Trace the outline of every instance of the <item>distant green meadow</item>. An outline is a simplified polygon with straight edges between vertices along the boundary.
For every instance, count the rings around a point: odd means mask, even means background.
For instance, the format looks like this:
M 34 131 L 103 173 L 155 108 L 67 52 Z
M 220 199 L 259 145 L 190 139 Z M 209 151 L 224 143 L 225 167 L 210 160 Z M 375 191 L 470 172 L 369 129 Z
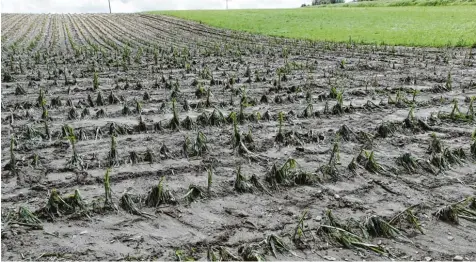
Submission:
M 200 22 L 216 27 L 274 36 L 316 40 L 344 42 L 352 41 L 365 44 L 374 44 L 439 47 L 450 46 L 469 46 L 476 47 L 476 5 L 452 5 L 450 6 L 414 6 L 392 7 L 337 7 L 253 10 L 207 10 L 185 11 L 152 11 L 151 14 L 163 14 Z

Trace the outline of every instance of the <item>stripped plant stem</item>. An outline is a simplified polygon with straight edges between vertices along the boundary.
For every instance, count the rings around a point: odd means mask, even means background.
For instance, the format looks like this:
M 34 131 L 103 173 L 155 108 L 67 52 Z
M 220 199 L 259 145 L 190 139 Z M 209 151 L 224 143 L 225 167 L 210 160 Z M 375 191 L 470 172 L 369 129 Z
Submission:
M 300 238 L 303 236 L 305 236 L 304 229 L 304 220 L 308 212 L 309 211 L 305 210 L 299 220 L 294 232 L 292 239 L 295 240 Z
M 104 178 L 103 185 L 104 183 L 105 195 L 105 199 L 104 206 L 105 208 L 109 208 L 115 210 L 117 210 L 117 206 L 114 203 L 112 197 L 112 192 L 110 184 L 110 169 L 107 169 Z
M 178 130 L 180 126 L 180 121 L 178 116 L 178 112 L 176 108 L 176 100 L 174 97 L 172 100 L 172 105 L 173 117 L 169 124 L 170 128 L 174 130 Z
M 213 170 L 210 166 L 207 170 L 207 192 L 209 196 L 211 193 L 211 189 L 213 181 Z
M 117 145 L 116 140 L 114 135 L 111 135 L 111 148 L 108 155 L 108 161 L 109 167 L 115 167 L 119 166 L 120 163 L 117 149 Z
M 76 150 L 76 136 L 75 136 L 73 128 L 69 126 L 66 126 L 66 138 L 70 141 L 72 148 L 73 152 L 73 156 L 71 158 L 67 163 L 68 167 L 73 168 L 80 167 L 82 170 L 83 166 L 83 161 L 82 156 L 79 155 Z
M 10 160 L 9 162 L 5 167 L 6 170 L 10 170 L 14 176 L 18 174 L 17 166 L 17 162 L 16 157 L 14 153 L 14 149 L 16 145 L 16 141 L 14 137 L 12 136 L 11 135 L 10 144 Z
M 285 137 L 284 136 L 282 129 L 282 128 L 284 121 L 284 113 L 282 112 L 281 111 L 278 115 L 278 133 L 275 138 L 275 141 L 280 143 L 284 142 Z

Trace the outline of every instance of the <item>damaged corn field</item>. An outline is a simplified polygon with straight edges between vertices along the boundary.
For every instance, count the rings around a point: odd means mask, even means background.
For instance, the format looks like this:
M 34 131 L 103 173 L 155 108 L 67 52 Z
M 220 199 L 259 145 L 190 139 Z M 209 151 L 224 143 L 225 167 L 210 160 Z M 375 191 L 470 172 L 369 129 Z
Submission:
M 326 260 L 451 260 L 456 256 L 475 261 L 476 223 L 476 130 L 474 104 L 476 93 L 476 48 L 419 48 L 372 45 L 310 41 L 268 37 L 208 27 L 202 24 L 159 15 L 134 14 L 94 15 L 36 15 L 2 14 L 1 111 L 2 179 L 2 259 L 11 260 Z

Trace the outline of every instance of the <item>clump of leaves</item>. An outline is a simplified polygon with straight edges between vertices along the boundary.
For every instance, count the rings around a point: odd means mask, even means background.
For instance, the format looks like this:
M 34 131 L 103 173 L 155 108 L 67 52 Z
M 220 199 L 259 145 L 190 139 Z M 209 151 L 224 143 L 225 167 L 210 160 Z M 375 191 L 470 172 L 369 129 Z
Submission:
M 120 101 L 120 99 L 114 94 L 112 90 L 111 89 L 109 96 L 108 95 L 108 100 L 109 104 L 118 104 Z
M 23 87 L 19 84 L 17 84 L 17 86 L 15 90 L 15 95 L 26 95 L 27 93 Z
M 14 79 L 10 72 L 6 71 L 4 74 L 3 78 L 3 82 L 7 83 L 8 82 L 13 82 L 14 80 Z
M 369 152 L 364 150 L 362 150 L 357 160 L 358 162 L 363 164 L 364 168 L 370 172 L 375 173 L 380 173 L 384 171 L 384 169 L 375 159 L 374 153 L 373 151 Z
M 397 158 L 396 163 L 404 168 L 407 172 L 411 173 L 415 173 L 417 170 L 419 166 L 417 161 L 416 160 L 411 154 L 412 153 L 405 153 L 403 154 Z
M 282 254 L 285 253 L 289 253 L 294 255 L 289 246 L 279 237 L 273 234 L 267 236 L 265 243 L 267 244 L 267 250 L 271 251 L 271 253 L 276 259 L 277 257 L 276 253 L 278 252 Z
M 122 208 L 129 213 L 135 215 L 141 216 L 146 218 L 150 218 L 153 217 L 153 216 L 144 212 L 140 211 L 135 202 L 138 202 L 139 197 L 132 195 L 129 193 L 125 193 L 121 198 L 120 203 L 120 207 Z
M 204 194 L 202 189 L 197 186 L 193 185 L 189 185 L 188 191 L 184 197 L 190 203 L 200 198 L 203 198 Z
M 76 189 L 74 193 L 74 194 L 67 196 L 64 200 L 67 204 L 73 208 L 73 213 L 81 213 L 87 215 L 88 210 L 87 209 L 86 203 L 83 199 L 78 189 Z
M 302 115 L 303 118 L 308 118 L 313 116 L 313 105 L 309 103 L 303 112 Z
M 249 133 L 244 134 L 246 133 L 243 133 L 244 141 L 248 144 L 253 144 L 254 140 L 252 134 L 251 129 L 247 132 Z
M 195 123 L 196 123 L 202 126 L 206 126 L 209 125 L 210 120 L 207 113 L 205 112 L 204 112 L 198 116 L 195 122 L 194 123 L 192 120 L 192 124 L 193 122 L 195 126 Z M 184 122 L 181 123 L 184 124 Z
M 79 114 L 77 112 L 75 107 L 71 107 L 71 108 L 68 113 L 68 120 L 76 120 L 78 118 Z
M 47 216 L 48 216 L 53 219 L 54 217 L 61 216 L 64 214 L 68 214 L 72 212 L 74 210 L 72 206 L 71 206 L 67 203 L 65 201 L 59 194 L 56 189 L 53 189 L 50 193 L 48 202 L 47 203 L 45 207 L 40 210 L 40 213 L 42 213 Z
M 92 97 L 91 94 L 88 94 L 87 101 L 88 99 L 88 104 L 90 107 L 94 107 L 95 105 Z
M 42 136 L 42 134 L 36 129 L 30 125 L 26 125 L 24 128 L 23 134 L 23 138 L 27 140 L 30 140 L 35 139 Z
M 343 94 L 342 92 L 338 92 L 336 96 L 336 99 L 337 103 L 333 106 L 332 110 L 332 114 L 337 115 L 342 115 L 344 113 L 345 109 L 343 105 Z
M 133 134 L 133 130 L 130 126 L 126 125 L 122 125 L 112 122 L 109 126 L 109 135 L 114 136 Z
M 205 96 L 207 92 L 206 91 L 204 87 L 202 86 L 204 85 L 199 84 L 197 87 L 196 92 L 195 90 L 195 95 L 197 98 L 201 98 Z
M 264 255 L 259 251 L 260 247 L 258 244 L 249 244 L 245 246 L 240 248 L 239 251 L 239 253 L 242 257 L 244 262 L 245 261 L 265 261 Z
M 439 168 L 440 171 L 449 169 L 451 167 L 443 154 L 434 153 L 436 154 L 432 154 L 430 158 L 430 163 L 436 167 Z
M 269 102 L 269 98 L 265 95 L 267 94 L 263 94 L 260 100 L 260 103 L 264 104 L 268 104 Z
M 196 139 L 191 143 L 189 138 L 187 137 L 185 140 L 183 149 L 187 155 L 194 156 L 201 156 L 206 152 L 208 151 L 207 140 L 207 138 L 203 132 L 199 131 L 197 134 Z
M 85 118 L 85 117 L 90 115 L 89 107 L 88 109 L 86 106 L 86 109 L 85 107 L 81 113 L 81 118 Z
M 462 116 L 461 111 L 460 111 L 458 106 L 458 102 L 455 98 L 453 101 L 453 108 L 450 114 L 450 118 L 454 120 L 460 119 Z
M 34 155 L 33 153 L 31 165 L 32 166 L 35 168 L 37 168 L 41 166 L 40 158 L 38 154 L 36 152 Z
M 155 159 L 153 151 L 149 148 L 147 148 L 146 153 L 144 159 L 145 162 L 146 160 L 149 164 L 153 164 L 154 163 L 154 159 Z
M 139 116 L 139 122 L 137 126 L 136 125 L 136 130 L 139 132 L 146 132 L 147 130 L 147 126 L 142 116 Z
M 433 214 L 436 218 L 445 222 L 451 223 L 454 224 L 459 224 L 458 210 L 457 205 L 448 205 L 439 209 Z
M 399 213 L 395 216 L 389 221 L 389 224 L 394 225 L 402 224 L 403 222 L 407 222 L 409 225 L 417 230 L 421 233 L 424 234 L 421 224 L 418 217 L 415 214 L 413 210 L 419 205 L 414 205 L 410 207 Z
M 122 110 L 122 114 L 125 115 L 129 115 L 133 112 L 131 110 L 127 105 L 127 101 L 126 103 L 125 101 L 124 106 Z
M 349 163 L 347 168 L 355 175 L 357 174 L 357 170 L 358 166 L 357 165 L 356 159 L 357 158 L 353 157 L 352 161 Z
M 398 123 L 388 122 L 384 122 L 378 127 L 377 131 L 378 135 L 382 138 L 386 138 L 391 135 L 395 133 L 398 129 L 399 125 Z
M 229 251 L 229 250 L 224 247 L 220 246 L 218 252 L 218 256 L 216 253 L 215 255 L 215 250 L 211 247 L 209 246 L 207 249 L 207 260 L 210 261 L 238 261 L 242 260 L 240 259 Z
M 274 187 L 275 187 L 279 184 L 284 185 L 288 185 L 292 184 L 293 169 L 297 168 L 297 163 L 294 159 L 290 158 L 280 167 L 279 169 L 275 163 L 272 168 L 268 173 L 266 177 L 266 180 Z
M 2 223 L 9 224 L 15 224 L 20 225 L 27 226 L 34 229 L 43 229 L 43 227 L 39 218 L 26 207 L 24 206 L 20 206 L 17 212 L 13 212 L 8 214 L 8 216 L 4 219 L 2 219 Z
M 298 172 L 294 177 L 294 183 L 296 183 L 298 185 L 312 185 L 317 182 L 319 181 L 319 179 L 315 174 L 306 172 Z
M 467 158 L 466 157 L 464 150 L 461 148 L 453 150 L 449 149 L 450 148 L 445 148 L 443 155 L 446 160 L 449 164 L 461 164 L 463 163 L 463 159 Z
M 320 167 L 319 170 L 323 175 L 323 179 L 334 181 L 337 181 L 339 178 L 339 172 L 337 168 L 334 163 L 330 164 L 327 164 Z
M 210 124 L 214 126 L 220 126 L 227 122 L 222 112 L 216 108 L 215 108 L 210 117 Z
M 190 116 L 188 116 L 182 121 L 181 126 L 187 130 L 192 130 L 196 125 L 196 124 L 192 119 Z
M 235 180 L 234 187 L 235 191 L 239 192 L 240 193 L 251 193 L 253 192 L 253 188 L 252 185 L 245 176 L 241 174 L 241 167 L 242 166 L 238 167 L 237 174 Z
M 138 152 L 132 151 L 129 153 L 129 157 L 131 164 L 136 164 L 141 161 L 141 160 L 138 154 L 136 153 Z
M 96 101 L 96 105 L 99 106 L 104 106 L 105 102 L 104 104 L 104 99 L 101 92 L 99 91 L 97 95 Z
M 160 157 L 163 159 L 167 159 L 171 157 L 171 153 L 168 147 L 164 144 L 160 147 L 159 151 Z
M 363 225 L 369 235 L 375 237 L 381 237 L 392 238 L 400 236 L 403 236 L 401 232 L 381 217 L 376 215 L 371 215 L 373 216 L 368 216 L 363 223 Z
M 332 181 L 337 181 L 339 177 L 339 173 L 336 167 L 340 160 L 339 138 L 340 137 L 337 137 L 332 149 L 330 158 L 328 164 L 321 166 L 319 170 L 320 170 L 323 175 L 325 179 L 328 179 Z
M 353 139 L 356 135 L 353 130 L 346 125 L 342 125 L 340 129 L 338 130 L 337 134 L 345 141 L 349 141 L 353 140 Z
M 258 177 L 254 174 L 253 174 L 249 180 L 249 181 L 255 188 L 268 194 L 268 195 L 272 195 L 271 194 L 268 190 L 260 181 Z
M 63 105 L 60 97 L 55 97 L 57 98 L 53 98 L 51 101 L 51 106 L 54 107 L 61 107 Z
M 143 96 L 143 100 L 145 101 L 149 101 L 150 100 L 150 96 L 149 92 L 145 91 L 145 92 Z
M 355 234 L 350 231 L 349 228 L 338 221 L 333 217 L 332 213 L 329 209 L 325 214 L 325 215 L 318 230 L 318 233 L 332 243 L 339 244 L 346 248 L 353 249 L 365 249 L 384 255 L 388 253 L 383 247 L 369 243 L 364 242 L 362 238 Z

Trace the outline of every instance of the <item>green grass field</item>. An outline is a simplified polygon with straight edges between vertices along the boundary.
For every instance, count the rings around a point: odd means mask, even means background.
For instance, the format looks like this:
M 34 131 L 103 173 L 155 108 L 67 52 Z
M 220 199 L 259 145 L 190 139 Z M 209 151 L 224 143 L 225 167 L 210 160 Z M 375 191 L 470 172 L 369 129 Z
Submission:
M 155 11 L 149 13 L 156 14 L 164 14 L 201 22 L 217 27 L 275 36 L 344 42 L 352 40 L 358 43 L 415 46 L 431 46 L 435 47 L 450 46 L 476 46 L 476 5 L 466 5 L 464 6 L 416 6 L 394 7 L 359 7 L 307 8 L 256 10 L 208 10 L 186 11 Z
M 328 5 L 321 5 L 317 7 L 379 7 L 390 7 L 413 6 L 444 6 L 467 5 L 476 5 L 476 0 L 373 0 L 369 1 L 353 2 L 348 3 Z

